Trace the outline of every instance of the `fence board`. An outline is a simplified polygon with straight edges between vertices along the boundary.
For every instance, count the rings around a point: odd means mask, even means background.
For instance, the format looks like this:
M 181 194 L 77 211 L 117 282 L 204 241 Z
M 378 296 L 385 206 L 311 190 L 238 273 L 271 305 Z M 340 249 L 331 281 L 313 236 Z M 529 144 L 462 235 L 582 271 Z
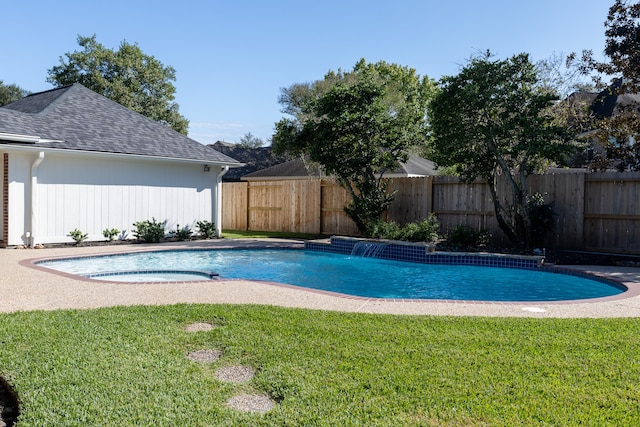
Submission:
M 222 188 L 222 198 L 223 202 L 222 213 L 222 224 L 226 229 L 237 230 L 248 230 L 248 219 L 247 215 L 248 209 L 248 184 L 245 182 L 233 182 L 231 183 L 223 183 Z
M 320 233 L 330 235 L 358 235 L 359 232 L 354 222 L 348 217 L 344 211 L 344 206 L 348 205 L 352 200 L 347 191 L 336 183 L 335 180 L 323 179 L 321 182 L 321 216 Z
M 555 231 L 548 241 L 549 247 L 560 249 L 584 249 L 621 252 L 640 252 L 640 173 L 573 173 L 536 174 L 529 178 L 529 194 L 540 192 L 547 202 L 554 202 L 557 214 Z M 351 199 L 347 191 L 330 178 L 302 180 L 223 183 L 223 227 L 227 229 L 266 231 L 290 231 L 315 234 L 358 235 L 358 229 L 342 209 Z M 395 178 L 390 181 L 390 191 L 397 191 L 396 198 L 383 217 L 403 224 L 423 219 L 431 212 L 437 214 L 441 227 L 441 233 L 445 234 L 458 224 L 466 224 L 478 230 L 484 229 L 490 232 L 497 243 L 506 243 L 504 235 L 499 229 L 493 210 L 493 204 L 487 184 L 479 180 L 468 185 L 453 177 L 423 177 L 419 178 Z M 503 179 L 499 184 L 500 192 L 509 191 Z
M 431 192 L 432 188 L 433 177 L 416 177 L 412 178 L 396 178 L 392 180 L 389 186 L 389 191 L 395 191 L 396 195 L 392 203 L 386 212 L 385 219 L 389 220 L 393 220 L 401 225 L 422 220 L 427 217 L 433 211 L 432 196 Z

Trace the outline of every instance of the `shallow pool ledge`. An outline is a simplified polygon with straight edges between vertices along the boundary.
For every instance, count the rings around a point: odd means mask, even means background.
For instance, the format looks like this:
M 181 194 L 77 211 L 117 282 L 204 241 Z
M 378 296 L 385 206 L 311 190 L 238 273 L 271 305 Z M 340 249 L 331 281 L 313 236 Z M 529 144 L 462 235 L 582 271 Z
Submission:
M 305 242 L 305 250 L 336 253 L 346 255 L 352 254 L 356 245 L 368 244 L 376 245 L 375 258 L 430 264 L 470 265 L 529 269 L 536 269 L 544 264 L 544 256 L 532 256 L 505 254 L 465 252 L 432 252 L 428 244 L 387 240 L 377 240 L 337 236 L 327 239 Z

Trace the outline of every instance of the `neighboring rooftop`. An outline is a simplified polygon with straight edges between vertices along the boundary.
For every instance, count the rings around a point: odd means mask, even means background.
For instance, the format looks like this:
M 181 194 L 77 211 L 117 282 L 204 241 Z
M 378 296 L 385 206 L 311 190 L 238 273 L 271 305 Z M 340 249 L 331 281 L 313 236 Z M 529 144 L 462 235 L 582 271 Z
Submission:
M 298 158 L 242 176 L 243 180 L 307 179 L 312 178 L 325 177 L 326 175 L 319 165 L 301 158 Z M 402 164 L 399 168 L 386 174 L 387 177 L 406 177 L 429 176 L 437 175 L 436 166 L 434 162 L 410 153 L 408 160 Z
M 37 147 L 97 152 L 125 154 L 178 159 L 194 160 L 216 164 L 240 166 L 238 161 L 173 130 L 168 126 L 154 121 L 76 83 L 72 85 L 30 95 L 20 100 L 0 107 L 0 133 L 39 136 L 42 140 Z M 9 141 L 0 142 L 6 144 L 14 144 Z
M 272 153 L 271 147 L 249 148 L 241 147 L 233 143 L 222 141 L 217 141 L 216 143 L 208 145 L 208 147 L 233 158 L 245 164 L 243 167 L 231 169 L 223 177 L 223 181 L 229 182 L 238 181 L 245 175 L 285 162 L 291 158 L 287 156 L 277 156 Z
M 624 88 L 622 79 L 615 79 L 613 83 L 595 96 L 591 106 L 591 110 L 597 118 L 604 118 L 611 117 L 618 113 L 622 110 L 627 108 L 634 107 L 636 113 L 640 113 L 640 94 L 630 93 L 626 93 Z

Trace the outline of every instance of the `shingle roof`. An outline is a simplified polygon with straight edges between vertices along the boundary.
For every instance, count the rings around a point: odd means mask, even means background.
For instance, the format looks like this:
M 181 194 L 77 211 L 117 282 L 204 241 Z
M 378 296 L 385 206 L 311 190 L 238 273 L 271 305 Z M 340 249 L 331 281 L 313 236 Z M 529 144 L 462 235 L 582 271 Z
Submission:
M 242 168 L 235 168 L 231 170 L 223 176 L 223 181 L 229 182 L 236 181 L 240 181 L 241 177 L 247 174 L 279 164 L 290 159 L 288 156 L 278 156 L 273 154 L 271 147 L 250 148 L 240 147 L 236 144 L 220 141 L 208 146 L 245 164 Z
M 170 158 L 202 161 L 208 163 L 241 166 L 238 161 L 175 131 L 169 127 L 154 121 L 76 83 L 72 85 L 30 95 L 16 102 L 0 107 L 0 132 L 37 136 L 51 141 L 39 142 L 37 147 Z
M 624 109 L 632 108 L 638 114 L 640 103 L 640 94 L 628 93 L 624 90 L 622 79 L 615 79 L 613 83 L 598 94 L 591 105 L 591 109 L 597 118 L 601 119 L 614 116 Z
M 290 179 L 313 178 L 324 177 L 326 175 L 319 165 L 299 158 L 297 158 L 286 162 L 245 175 L 241 178 L 248 180 L 273 179 Z M 436 166 L 434 162 L 410 153 L 408 160 L 400 165 L 396 170 L 388 172 L 384 175 L 391 177 L 430 176 L 437 175 Z

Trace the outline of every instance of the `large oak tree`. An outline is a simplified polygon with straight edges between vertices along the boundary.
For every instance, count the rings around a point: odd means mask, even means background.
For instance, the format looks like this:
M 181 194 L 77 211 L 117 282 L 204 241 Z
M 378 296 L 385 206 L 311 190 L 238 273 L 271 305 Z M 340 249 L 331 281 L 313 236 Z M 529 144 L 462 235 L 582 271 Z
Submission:
M 276 131 L 273 137 L 274 152 L 306 156 L 323 167 L 326 173 L 336 177 L 338 182 L 348 190 L 354 201 L 344 210 L 365 235 L 372 223 L 379 220 L 381 215 L 395 196 L 387 191 L 388 180 L 383 175 L 397 168 L 401 162 L 406 160 L 411 147 L 424 144 L 427 137 L 425 116 L 427 103 L 434 91 L 435 83 L 425 77 L 419 77 L 413 69 L 384 62 L 371 64 L 361 59 L 350 72 L 329 72 L 324 79 L 313 83 L 297 84 L 283 90 L 280 100 L 284 112 L 292 116 L 276 123 Z
M 464 182 L 471 182 L 478 178 L 486 180 L 489 186 L 498 225 L 514 246 L 529 246 L 532 241 L 532 220 L 528 206 L 527 177 L 551 161 L 559 162 L 574 148 L 565 129 L 555 125 L 549 107 L 558 97 L 540 88 L 536 69 L 526 54 L 517 55 L 505 60 L 496 60 L 488 53 L 471 59 L 458 75 L 442 77 L 441 90 L 430 104 L 429 115 L 433 139 L 432 148 L 433 160 L 442 166 L 453 167 Z M 506 179 L 509 194 L 498 194 L 498 179 Z
M 98 43 L 95 35 L 91 37 L 78 36 L 77 41 L 82 50 L 69 53 L 60 58 L 60 64 L 49 69 L 47 81 L 58 87 L 79 83 L 132 110 L 140 113 L 153 120 L 167 124 L 175 130 L 186 135 L 188 128 L 188 120 L 178 113 L 178 104 L 174 102 L 176 89 L 172 83 L 176 78 L 175 70 L 169 66 L 165 66 L 154 57 L 143 53 L 139 46 L 123 41 L 117 51 L 105 48 L 102 44 Z

